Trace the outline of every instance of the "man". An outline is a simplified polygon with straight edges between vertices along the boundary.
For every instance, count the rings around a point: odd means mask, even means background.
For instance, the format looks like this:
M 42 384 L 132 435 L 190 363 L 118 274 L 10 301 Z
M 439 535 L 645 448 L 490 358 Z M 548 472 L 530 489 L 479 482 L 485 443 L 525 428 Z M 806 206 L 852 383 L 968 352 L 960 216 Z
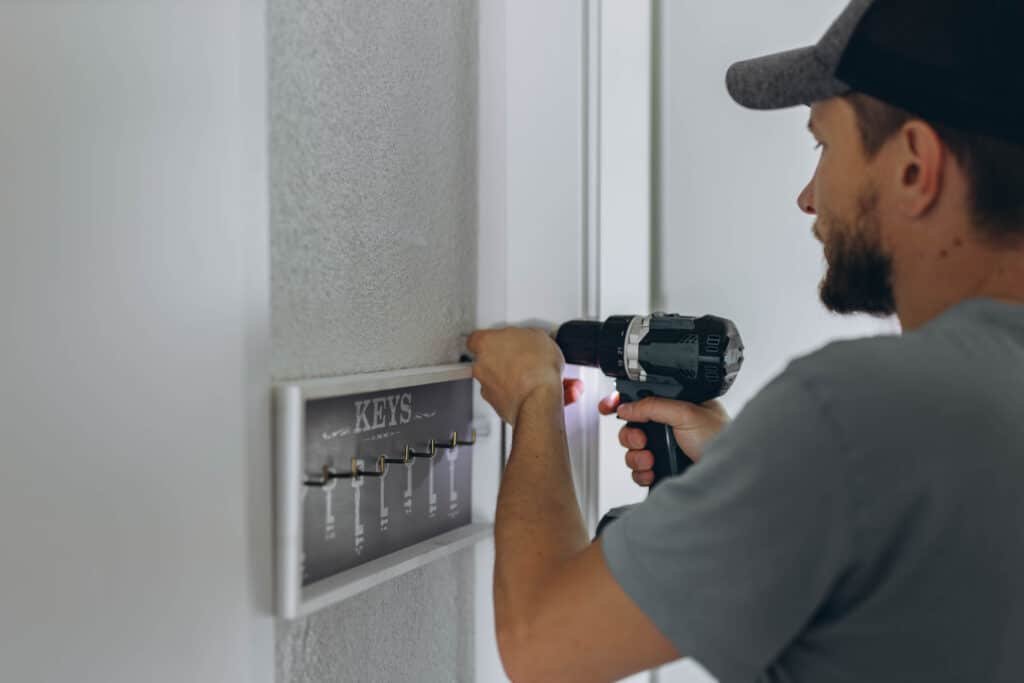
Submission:
M 1024 681 L 1024 400 L 1024 110 L 1018 37 L 1024 29 L 1024 3 L 995 0 L 854 0 L 817 46 L 734 65 L 727 77 L 730 93 L 752 109 L 811 105 L 810 130 L 821 146 L 820 164 L 798 203 L 811 216 L 830 268 L 821 286 L 822 302 L 833 311 L 899 315 L 904 334 L 834 344 L 792 363 L 730 423 L 718 404 L 699 406 L 654 399 L 617 407 L 619 418 L 672 424 L 681 447 L 698 462 L 681 477 L 667 481 L 591 544 L 574 498 L 566 450 L 562 398 L 562 356 L 544 332 L 518 329 L 476 332 L 469 341 L 484 396 L 516 430 L 497 506 L 494 594 L 499 647 L 507 672 L 514 681 L 610 680 L 690 655 L 723 683 L 755 681 L 848 682 Z M 619 435 L 637 483 L 648 484 L 652 459 L 640 430 L 623 428 Z

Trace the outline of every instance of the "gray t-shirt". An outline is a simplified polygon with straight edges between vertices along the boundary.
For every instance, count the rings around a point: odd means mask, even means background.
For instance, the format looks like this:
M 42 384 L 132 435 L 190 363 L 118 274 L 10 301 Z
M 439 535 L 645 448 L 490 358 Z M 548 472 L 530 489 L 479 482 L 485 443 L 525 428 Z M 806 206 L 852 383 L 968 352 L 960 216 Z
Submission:
M 605 530 L 601 540 L 606 561 L 618 583 L 684 656 L 693 656 L 723 683 L 763 681 L 811 683 L 1021 682 L 1024 678 L 1024 306 L 977 298 L 959 304 L 922 328 L 902 335 L 835 343 L 794 362 L 749 403 L 732 424 L 711 442 L 703 459 L 682 476 L 659 485 L 647 499 Z

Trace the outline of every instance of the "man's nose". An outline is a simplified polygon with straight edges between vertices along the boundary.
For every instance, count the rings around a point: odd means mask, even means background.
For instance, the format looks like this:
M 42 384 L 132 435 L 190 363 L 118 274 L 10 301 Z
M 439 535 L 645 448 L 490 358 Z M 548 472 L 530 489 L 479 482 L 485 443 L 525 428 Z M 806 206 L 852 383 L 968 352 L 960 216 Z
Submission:
M 814 203 L 813 178 L 805 187 L 798 196 L 797 200 L 800 210 L 810 215 L 816 215 L 816 211 Z

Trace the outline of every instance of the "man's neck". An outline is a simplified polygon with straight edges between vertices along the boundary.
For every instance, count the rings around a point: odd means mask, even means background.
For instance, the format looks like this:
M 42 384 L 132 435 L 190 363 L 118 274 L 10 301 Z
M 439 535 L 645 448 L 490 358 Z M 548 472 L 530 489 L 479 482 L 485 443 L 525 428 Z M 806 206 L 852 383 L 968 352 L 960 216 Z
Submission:
M 899 320 L 904 331 L 917 329 L 955 305 L 970 299 L 985 298 L 1014 303 L 1024 304 L 1024 244 L 1017 248 L 999 248 L 978 243 L 964 246 L 963 253 L 919 264 L 900 276 L 895 274 L 893 284 Z

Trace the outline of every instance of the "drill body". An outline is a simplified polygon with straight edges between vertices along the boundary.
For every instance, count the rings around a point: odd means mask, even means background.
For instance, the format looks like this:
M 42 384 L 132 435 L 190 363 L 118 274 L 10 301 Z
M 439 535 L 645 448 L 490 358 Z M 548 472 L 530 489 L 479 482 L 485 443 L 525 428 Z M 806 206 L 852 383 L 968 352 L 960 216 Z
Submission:
M 555 339 L 568 363 L 600 368 L 606 375 L 615 379 L 621 402 L 626 403 L 654 396 L 700 404 L 724 394 L 734 382 L 743 361 L 743 345 L 735 324 L 718 316 L 688 317 L 674 314 L 656 313 L 649 316 L 613 316 L 604 321 L 570 321 L 558 328 Z M 668 477 L 680 475 L 692 462 L 677 444 L 671 426 L 648 422 L 628 424 L 644 431 L 647 437 L 647 447 L 654 455 L 654 486 Z M 624 508 L 610 512 L 599 524 L 597 534 L 601 533 L 605 525 L 622 514 Z

